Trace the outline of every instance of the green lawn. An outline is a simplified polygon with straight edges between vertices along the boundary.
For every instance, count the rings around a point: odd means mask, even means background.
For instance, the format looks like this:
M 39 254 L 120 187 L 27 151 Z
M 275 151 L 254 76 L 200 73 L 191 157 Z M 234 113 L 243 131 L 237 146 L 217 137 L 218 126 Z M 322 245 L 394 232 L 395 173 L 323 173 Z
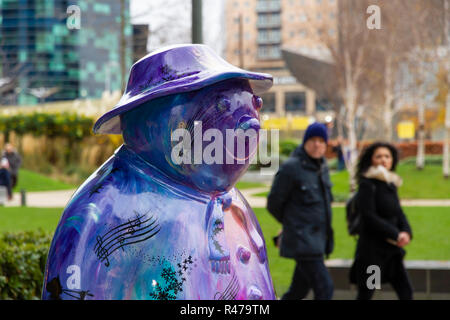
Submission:
M 413 260 L 450 260 L 450 239 L 447 234 L 450 229 L 450 207 L 405 207 L 404 209 L 413 229 L 413 240 L 407 248 L 407 254 L 406 259 Z M 50 232 L 54 232 L 62 212 L 63 208 L 8 208 L 0 207 L 0 232 L 11 231 L 34 230 L 41 228 Z M 273 244 L 272 237 L 278 233 L 280 226 L 272 216 L 263 208 L 254 208 L 255 213 L 259 221 L 266 239 L 270 268 L 276 290 L 279 295 L 283 294 L 289 286 L 294 266 L 293 260 L 279 257 L 278 251 Z M 356 243 L 354 238 L 347 235 L 345 221 L 344 208 L 333 208 L 333 226 L 335 234 L 335 249 L 330 259 L 340 258 L 352 260 Z
M 22 231 L 36 230 L 40 228 L 46 231 L 54 232 L 58 223 L 60 217 L 63 211 L 63 208 L 48 208 L 18 207 L 0 207 L 0 232 L 11 231 L 11 232 Z
M 400 164 L 397 169 L 397 173 L 403 178 L 403 185 L 398 189 L 400 198 L 405 199 L 446 199 L 450 198 L 450 180 L 445 180 L 442 175 L 442 166 L 436 165 L 427 165 L 424 170 L 418 171 L 413 164 L 408 163 L 406 164 Z M 333 184 L 332 191 L 336 201 L 344 201 L 348 198 L 349 192 L 349 178 L 347 170 L 331 174 L 331 180 Z M 268 192 L 264 192 L 253 195 L 267 198 Z
M 20 169 L 18 183 L 14 189 L 14 192 L 20 192 L 21 189 L 24 189 L 29 192 L 32 191 L 44 191 L 63 190 L 72 189 L 76 188 L 76 186 L 69 184 L 64 183 L 57 180 L 52 179 L 44 175 L 24 169 Z
M 400 198 L 405 199 L 446 199 L 450 198 L 450 180 L 445 180 L 442 175 L 442 166 L 436 165 L 428 165 L 421 171 L 417 170 L 413 164 L 400 164 L 396 170 L 403 180 L 403 185 L 398 189 Z M 342 171 L 330 176 L 333 183 L 333 193 L 337 195 L 338 199 L 348 195 L 348 174 L 346 171 Z
M 239 190 L 246 189 L 257 188 L 266 187 L 266 185 L 261 183 L 254 182 L 238 181 L 235 187 L 239 189 Z

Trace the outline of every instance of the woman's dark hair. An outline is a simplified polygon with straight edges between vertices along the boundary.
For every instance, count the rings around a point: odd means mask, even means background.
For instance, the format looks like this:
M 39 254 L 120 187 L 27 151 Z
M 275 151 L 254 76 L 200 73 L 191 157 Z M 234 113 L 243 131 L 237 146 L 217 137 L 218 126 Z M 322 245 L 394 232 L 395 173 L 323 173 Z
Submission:
M 398 161 L 398 151 L 393 145 L 386 142 L 376 142 L 364 148 L 359 158 L 357 166 L 356 178 L 359 183 L 365 172 L 369 169 L 372 164 L 372 159 L 373 155 L 377 149 L 382 147 L 389 149 L 392 156 L 393 160 L 391 171 L 395 171 Z

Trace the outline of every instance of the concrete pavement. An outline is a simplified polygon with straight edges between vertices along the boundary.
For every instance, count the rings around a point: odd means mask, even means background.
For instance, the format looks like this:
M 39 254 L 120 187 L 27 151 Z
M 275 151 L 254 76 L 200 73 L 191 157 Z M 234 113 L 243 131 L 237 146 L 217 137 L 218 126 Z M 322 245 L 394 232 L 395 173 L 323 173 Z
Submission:
M 26 203 L 28 207 L 45 207 L 50 208 L 52 207 L 61 208 L 65 207 L 68 202 L 75 191 L 75 189 L 71 190 L 48 191 L 36 192 L 26 192 Z M 260 187 L 258 188 L 244 189 L 240 190 L 241 192 L 252 207 L 266 207 L 267 199 L 266 197 L 259 197 L 254 195 L 256 194 L 269 191 L 270 187 Z M 402 206 L 446 207 L 450 205 L 450 199 L 403 199 L 401 202 Z M 14 193 L 13 200 L 7 203 L 6 207 L 20 206 L 21 197 L 20 193 Z M 333 203 L 333 207 L 345 207 L 345 202 Z

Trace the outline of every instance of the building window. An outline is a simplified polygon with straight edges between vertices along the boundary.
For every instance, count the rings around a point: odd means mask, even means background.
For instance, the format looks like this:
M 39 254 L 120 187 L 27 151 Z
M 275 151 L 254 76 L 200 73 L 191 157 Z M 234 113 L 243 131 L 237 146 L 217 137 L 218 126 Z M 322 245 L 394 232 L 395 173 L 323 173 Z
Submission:
M 262 94 L 261 97 L 263 101 L 263 106 L 261 110 L 262 112 L 269 113 L 273 113 L 276 111 L 275 102 L 275 93 L 264 93 L 266 94 Z
M 275 26 L 279 26 L 281 22 L 280 15 L 279 13 L 275 14 L 259 14 L 258 16 L 258 20 L 257 22 L 258 26 L 267 27 Z
M 286 92 L 285 95 L 285 110 L 288 112 L 305 112 L 306 110 L 306 97 L 305 92 Z
M 331 104 L 328 100 L 324 99 L 317 99 L 315 104 L 316 106 L 316 111 L 327 111 L 332 109 L 332 105 Z
M 265 45 L 263 46 L 259 46 L 258 49 L 258 58 L 261 59 L 280 59 L 281 57 L 281 51 L 279 46 L 277 45 Z

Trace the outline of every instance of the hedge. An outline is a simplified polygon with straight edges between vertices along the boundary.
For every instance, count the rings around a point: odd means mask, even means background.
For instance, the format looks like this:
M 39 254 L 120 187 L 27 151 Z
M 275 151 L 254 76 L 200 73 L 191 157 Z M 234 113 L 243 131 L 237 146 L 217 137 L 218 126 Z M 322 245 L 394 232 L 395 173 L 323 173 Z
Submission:
M 7 137 L 10 132 L 15 132 L 17 135 L 22 136 L 26 134 L 32 134 L 35 136 L 46 136 L 51 138 L 56 137 L 64 137 L 72 141 L 79 141 L 88 136 L 92 135 L 91 130 L 94 122 L 93 118 L 88 117 L 72 113 L 65 112 L 61 113 L 43 113 L 33 112 L 35 113 L 19 114 L 11 116 L 0 116 L 0 132 L 4 132 Z
M 41 298 L 41 293 L 44 276 L 46 260 L 52 237 L 53 235 L 42 230 L 37 231 L 32 231 L 9 233 L 5 233 L 0 236 L 0 300 L 36 300 Z

